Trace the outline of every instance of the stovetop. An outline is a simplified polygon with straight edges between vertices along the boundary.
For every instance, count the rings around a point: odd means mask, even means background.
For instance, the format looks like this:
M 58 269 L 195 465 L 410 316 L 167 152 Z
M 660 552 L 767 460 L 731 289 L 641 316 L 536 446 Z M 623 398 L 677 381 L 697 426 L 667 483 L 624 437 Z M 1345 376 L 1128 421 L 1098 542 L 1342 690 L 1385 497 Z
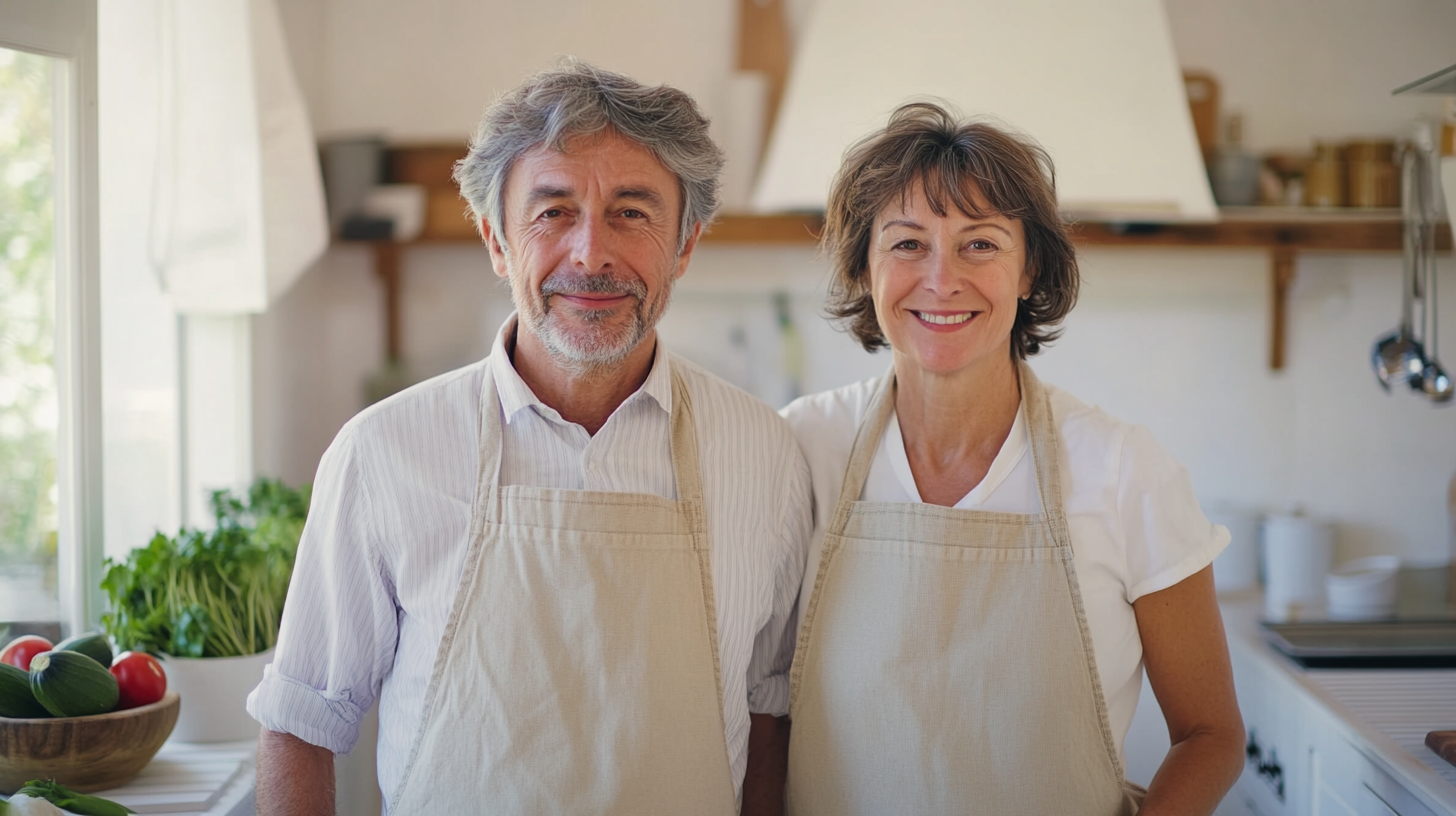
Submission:
M 1394 617 L 1365 621 L 1336 621 L 1310 619 L 1294 622 L 1263 622 L 1261 631 L 1273 646 L 1307 668 L 1456 668 L 1456 608 L 1449 588 L 1450 570 L 1446 566 L 1401 570 L 1398 609 Z

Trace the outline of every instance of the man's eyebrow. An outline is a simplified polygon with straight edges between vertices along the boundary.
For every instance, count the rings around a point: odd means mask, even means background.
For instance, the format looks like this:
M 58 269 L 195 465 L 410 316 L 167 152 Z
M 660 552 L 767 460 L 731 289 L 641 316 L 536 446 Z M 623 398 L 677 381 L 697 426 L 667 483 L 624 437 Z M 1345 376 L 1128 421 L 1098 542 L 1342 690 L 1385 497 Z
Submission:
M 617 189 L 614 196 L 617 200 L 623 199 L 641 202 L 658 207 L 665 207 L 666 203 L 661 194 L 650 188 L 626 187 Z
M 539 186 L 531 189 L 526 199 L 526 207 L 530 208 L 542 202 L 570 197 L 572 192 L 569 188 L 549 186 Z

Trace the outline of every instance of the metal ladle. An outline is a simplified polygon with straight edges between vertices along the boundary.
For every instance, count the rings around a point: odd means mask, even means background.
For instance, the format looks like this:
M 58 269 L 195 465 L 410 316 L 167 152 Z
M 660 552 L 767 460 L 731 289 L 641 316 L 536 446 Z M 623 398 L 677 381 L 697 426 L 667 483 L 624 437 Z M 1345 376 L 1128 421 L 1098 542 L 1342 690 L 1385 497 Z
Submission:
M 1388 392 L 1393 384 L 1404 383 L 1416 388 L 1423 380 L 1426 361 L 1421 344 L 1414 338 L 1412 328 L 1413 303 L 1417 284 L 1417 264 L 1421 250 L 1416 223 L 1419 218 L 1418 159 L 1413 149 L 1407 147 L 1402 156 L 1402 176 L 1403 246 L 1402 313 L 1398 330 L 1377 340 L 1372 352 L 1372 363 L 1379 385 Z
M 1449 403 L 1456 394 L 1456 386 L 1438 361 L 1437 319 L 1438 305 L 1436 294 L 1436 276 L 1433 247 L 1434 229 L 1427 225 L 1428 236 L 1427 251 L 1423 260 L 1426 266 L 1426 282 L 1423 293 L 1423 306 L 1425 329 L 1423 334 L 1428 350 L 1421 378 L 1420 389 L 1428 398 L 1437 403 Z
M 1438 302 L 1436 293 L 1435 226 L 1436 215 L 1440 210 L 1440 188 L 1435 175 L 1437 168 L 1434 147 L 1428 139 L 1421 139 L 1417 148 L 1419 169 L 1416 174 L 1419 178 L 1420 229 L 1417 269 L 1423 274 L 1424 282 L 1421 293 L 1422 307 L 1422 338 L 1424 342 L 1423 366 L 1419 383 L 1412 382 L 1412 387 L 1417 388 L 1435 403 L 1448 403 L 1456 393 L 1456 387 L 1437 359 L 1438 352 L 1437 325 Z

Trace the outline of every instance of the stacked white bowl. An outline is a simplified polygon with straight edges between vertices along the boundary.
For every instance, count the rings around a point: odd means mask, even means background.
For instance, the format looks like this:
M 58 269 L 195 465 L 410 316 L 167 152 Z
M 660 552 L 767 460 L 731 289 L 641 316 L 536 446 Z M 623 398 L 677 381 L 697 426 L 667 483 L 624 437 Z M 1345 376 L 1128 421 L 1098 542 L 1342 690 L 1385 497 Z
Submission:
M 1382 555 L 1355 559 L 1344 563 L 1329 572 L 1326 577 L 1327 613 L 1329 619 L 1340 621 L 1371 620 L 1392 617 L 1396 613 L 1398 574 L 1402 560 L 1398 556 Z

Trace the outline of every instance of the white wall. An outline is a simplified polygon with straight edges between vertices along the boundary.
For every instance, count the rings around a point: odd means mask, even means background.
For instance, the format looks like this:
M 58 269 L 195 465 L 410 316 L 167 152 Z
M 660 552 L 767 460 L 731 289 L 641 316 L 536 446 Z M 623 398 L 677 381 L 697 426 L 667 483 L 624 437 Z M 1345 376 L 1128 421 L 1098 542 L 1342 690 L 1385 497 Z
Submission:
M 1085 291 L 1061 342 L 1034 362 L 1042 376 L 1122 417 L 1147 425 L 1186 466 L 1203 501 L 1274 510 L 1297 504 L 1338 524 L 1338 558 L 1384 551 L 1422 560 L 1446 559 L 1445 488 L 1456 469 L 1456 407 L 1437 408 L 1408 394 L 1385 395 L 1368 367 L 1371 343 L 1398 322 L 1400 265 L 1395 254 L 1303 254 L 1291 294 L 1287 369 L 1268 370 L 1269 261 L 1257 251 L 1098 249 L 1084 252 Z M 524 74 L 567 51 L 650 81 L 669 81 L 695 94 L 712 116 L 725 109 L 734 32 L 733 3 L 728 0 L 633 0 L 609 5 L 581 0 L 547 5 L 450 0 L 293 0 L 280 4 L 302 82 L 321 135 L 375 131 L 397 140 L 464 139 L 485 103 Z M 1312 140 L 1405 134 L 1414 116 L 1442 111 L 1439 98 L 1391 99 L 1390 89 L 1456 62 L 1456 5 L 1446 0 L 1225 0 L 1165 0 L 1181 62 L 1219 77 L 1226 109 L 1244 113 L 1246 141 L 1255 149 L 1306 149 Z M 383 363 L 381 294 L 362 248 L 336 246 L 255 328 L 257 471 L 307 481 L 334 431 L 362 405 L 363 382 Z M 889 358 L 869 356 L 819 318 L 825 268 L 810 249 L 701 248 L 662 327 L 673 346 L 777 404 L 789 396 L 772 294 L 787 291 L 807 355 L 803 390 L 826 388 L 883 371 Z M 405 256 L 404 348 L 418 374 L 434 373 L 483 355 L 509 302 L 480 249 L 452 246 L 415 248 Z M 1456 365 L 1456 266 L 1443 257 L 1440 269 L 1445 358 Z
M 1291 300 L 1288 369 L 1278 375 L 1267 370 L 1268 260 L 1258 251 L 1090 250 L 1084 253 L 1086 287 L 1063 340 L 1035 363 L 1049 379 L 1123 417 L 1148 425 L 1187 466 L 1203 499 L 1271 510 L 1296 504 L 1339 523 L 1340 556 L 1389 551 L 1421 559 L 1445 558 L 1444 489 L 1456 468 L 1456 408 L 1438 409 L 1407 395 L 1388 396 L 1376 389 L 1368 364 L 1369 345 L 1398 321 L 1398 264 L 1396 255 L 1302 254 Z M 302 83 L 320 134 L 375 131 L 397 140 L 464 139 L 483 105 L 525 73 L 568 51 L 651 81 L 669 81 L 694 93 L 712 115 L 723 107 L 733 54 L 734 4 L 725 0 L 552 4 L 298 0 L 281 5 Z M 1287 0 L 1278 4 L 1239 0 L 1219 4 L 1166 0 L 1181 62 L 1213 72 L 1222 82 L 1225 109 L 1244 112 L 1248 139 L 1255 148 L 1304 148 L 1313 139 L 1405 133 L 1414 116 L 1441 113 L 1440 97 L 1391 98 L 1390 89 L 1456 61 L 1447 35 L 1456 29 L 1456 5 L 1444 0 Z M 335 247 L 280 305 L 257 321 L 258 471 L 307 480 L 333 431 L 362 405 L 363 382 L 382 362 L 380 291 L 363 249 Z M 808 249 L 708 248 L 701 249 L 664 325 L 664 334 L 686 352 L 776 403 L 787 397 L 771 294 L 788 289 L 809 356 L 805 390 L 829 387 L 881 370 L 887 361 L 867 356 L 817 317 L 824 268 Z M 419 374 L 439 372 L 483 355 L 508 303 L 482 252 L 462 247 L 420 247 L 407 253 L 404 289 L 405 349 Z M 1451 264 L 1442 260 L 1442 314 L 1455 315 Z M 747 340 L 748 376 L 743 347 L 731 346 L 735 325 Z M 1448 358 L 1456 362 L 1456 344 L 1447 339 Z

